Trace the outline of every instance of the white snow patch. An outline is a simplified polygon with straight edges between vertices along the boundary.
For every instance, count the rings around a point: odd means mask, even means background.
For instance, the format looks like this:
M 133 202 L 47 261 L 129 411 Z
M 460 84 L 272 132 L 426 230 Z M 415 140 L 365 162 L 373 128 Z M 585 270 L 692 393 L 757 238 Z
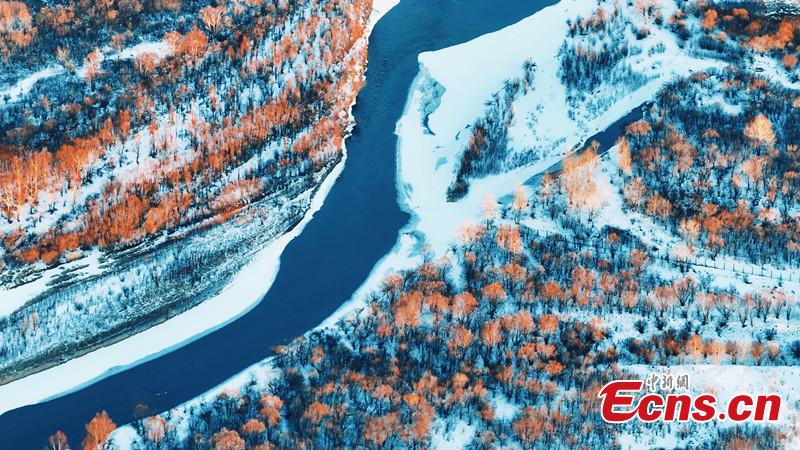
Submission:
M 475 425 L 470 425 L 463 421 L 457 422 L 453 430 L 448 433 L 446 431 L 444 422 L 438 421 L 435 427 L 436 428 L 431 437 L 431 448 L 438 450 L 457 450 L 465 448 L 471 441 L 475 433 L 476 429 Z
M 559 66 L 558 52 L 567 33 L 566 19 L 579 15 L 588 16 L 598 6 L 594 0 L 570 0 L 545 8 L 516 24 L 460 45 L 419 55 L 421 71 L 414 83 L 405 112 L 398 124 L 399 144 L 399 189 L 408 209 L 418 220 L 416 228 L 436 255 L 443 255 L 463 222 L 480 220 L 482 203 L 486 197 L 497 199 L 513 191 L 519 185 L 561 159 L 586 138 L 606 128 L 632 109 L 653 98 L 660 88 L 675 76 L 684 76 L 700 69 L 723 66 L 718 61 L 697 59 L 688 56 L 679 49 L 671 33 L 655 29 L 648 41 L 649 45 L 664 44 L 665 50 L 646 59 L 647 52 L 641 52 L 637 65 L 649 68 L 653 77 L 640 88 L 620 98 L 593 119 L 581 120 L 594 114 L 580 113 L 570 120 L 566 92 L 558 74 Z M 527 93 L 516 100 L 513 106 L 517 118 L 535 116 L 535 134 L 516 120 L 510 131 L 510 141 L 519 145 L 528 142 L 543 142 L 545 151 L 539 159 L 525 166 L 499 174 L 471 180 L 468 195 L 458 202 L 445 202 L 447 189 L 453 179 L 459 157 L 468 139 L 467 127 L 483 114 L 486 100 L 508 80 L 522 74 L 522 66 L 527 59 L 536 64 L 534 80 Z M 434 80 L 445 89 L 439 108 L 428 116 L 428 124 L 432 134 L 423 126 L 420 104 L 424 98 L 423 92 Z M 517 45 L 523 35 L 527 43 L 535 40 L 536 46 Z
M 17 82 L 13 85 L 0 90 L 0 105 L 2 105 L 15 102 L 29 93 L 32 88 L 38 81 L 61 74 L 65 71 L 63 67 L 59 66 L 53 66 L 38 71 Z
M 173 51 L 170 45 L 163 41 L 157 41 L 153 42 L 143 42 L 125 49 L 118 53 L 110 55 L 109 58 L 120 60 L 133 59 L 143 54 L 152 54 L 158 59 L 162 59 L 170 55 Z
M 55 278 L 65 272 L 71 272 L 70 277 L 79 277 L 83 278 L 101 273 L 100 264 L 101 251 L 95 250 L 87 253 L 82 257 L 78 259 L 62 265 L 54 269 L 44 271 L 41 277 L 28 283 L 4 291 L 0 289 L 0 318 L 7 316 L 15 311 L 44 291 L 48 288 L 48 284 Z
M 495 417 L 500 420 L 511 420 L 519 411 L 519 406 L 511 402 L 502 394 L 498 393 L 493 396 L 493 405 Z
M 372 6 L 372 10 L 367 31 L 367 34 L 371 33 L 372 30 L 377 22 L 387 13 L 401 1 L 399 0 L 374 0 Z

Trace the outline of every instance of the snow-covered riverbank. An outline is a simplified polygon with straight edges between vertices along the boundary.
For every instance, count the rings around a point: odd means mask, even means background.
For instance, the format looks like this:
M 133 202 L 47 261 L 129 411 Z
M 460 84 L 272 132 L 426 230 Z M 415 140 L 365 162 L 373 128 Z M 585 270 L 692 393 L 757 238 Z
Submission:
M 578 114 L 576 120 L 569 117 L 565 89 L 558 76 L 558 51 L 567 32 L 567 19 L 580 15 L 589 16 L 597 4 L 592 0 L 561 1 L 516 24 L 465 43 L 419 56 L 420 71 L 412 85 L 403 115 L 397 125 L 398 145 L 398 201 L 411 218 L 392 251 L 377 264 L 369 277 L 353 297 L 321 326 L 331 325 L 348 313 L 363 306 L 367 294 L 378 287 L 387 274 L 414 266 L 421 259 L 423 249 L 436 257 L 445 257 L 460 227 L 467 223 L 481 221 L 486 197 L 496 200 L 513 193 L 518 186 L 566 156 L 575 147 L 594 134 L 607 128 L 632 109 L 651 99 L 668 80 L 709 67 L 722 67 L 719 61 L 692 58 L 680 51 L 672 36 L 662 30 L 656 30 L 647 45 L 653 47 L 662 42 L 667 50 L 637 62 L 641 68 L 658 67 L 660 75 L 627 95 L 618 97 L 613 105 L 592 120 L 580 120 L 586 113 Z M 512 125 L 512 144 L 522 151 L 527 142 L 538 140 L 542 144 L 551 144 L 550 149 L 532 164 L 472 181 L 468 196 L 456 202 L 446 202 L 446 193 L 453 176 L 457 159 L 467 140 L 465 130 L 484 110 L 486 101 L 509 79 L 521 74 L 524 61 L 536 62 L 535 81 L 528 92 L 513 105 L 523 111 L 516 116 L 536 115 L 536 134 L 518 118 Z M 518 45 L 522 36 L 527 43 L 535 35 L 536 46 Z
M 325 198 L 343 169 L 344 158 L 325 179 L 312 199 L 309 209 L 299 224 L 290 231 L 269 244 L 255 255 L 251 262 L 246 265 L 220 293 L 197 306 L 162 323 L 114 344 L 97 350 L 54 367 L 7 384 L 0 386 L 0 413 L 62 395 L 175 349 L 214 331 L 245 314 L 256 305 L 272 284 L 279 270 L 281 253 L 290 241 L 301 234 L 305 226 L 322 206 Z
M 197 306 L 160 324 L 112 345 L 97 350 L 75 359 L 0 387 L 0 413 L 60 396 L 169 352 L 212 332 L 248 313 L 263 297 L 270 288 L 279 270 L 281 254 L 290 241 L 301 234 L 304 228 L 322 206 L 329 192 L 344 169 L 346 158 L 346 147 L 342 159 L 332 170 L 315 192 L 307 192 L 310 202 L 308 210 L 300 222 L 292 230 L 276 239 L 255 254 L 251 261 L 224 287 L 220 293 Z M 382 0 L 375 3 L 365 41 L 375 23 L 396 4 L 398 0 Z

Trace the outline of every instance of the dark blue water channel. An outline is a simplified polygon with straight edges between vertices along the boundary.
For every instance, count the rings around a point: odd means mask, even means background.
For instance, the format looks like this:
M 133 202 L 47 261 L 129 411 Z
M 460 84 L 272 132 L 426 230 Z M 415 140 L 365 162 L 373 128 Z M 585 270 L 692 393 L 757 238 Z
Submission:
M 378 22 L 370 39 L 367 83 L 360 93 L 354 111 L 357 125 L 348 141 L 348 159 L 343 173 L 331 191 L 324 205 L 301 234 L 288 245 L 281 259 L 281 266 L 274 284 L 258 305 L 247 314 L 216 331 L 162 356 L 110 376 L 62 397 L 10 411 L 0 416 L 0 449 L 41 450 L 50 434 L 63 429 L 76 449 L 85 432 L 83 427 L 98 411 L 106 410 L 119 425 L 132 419 L 134 404 L 148 404 L 152 413 L 164 411 L 207 391 L 256 362 L 270 356 L 272 346 L 284 343 L 314 327 L 335 311 L 362 284 L 377 261 L 393 247 L 399 231 L 409 218 L 397 204 L 395 124 L 402 114 L 411 82 L 418 72 L 417 55 L 421 52 L 439 49 L 461 43 L 512 24 L 555 2 L 551 0 L 403 0 Z M 520 40 L 519 45 L 536 46 L 536 39 Z
M 584 140 L 573 155 L 579 155 L 586 151 L 591 143 L 595 141 L 599 144 L 598 155 L 604 155 L 615 145 L 617 140 L 624 134 L 625 127 L 630 124 L 643 118 L 646 109 L 650 102 L 648 101 L 627 112 L 624 116 L 614 122 L 607 128 L 599 132 Z M 563 160 L 559 160 L 544 170 L 526 180 L 524 184 L 536 188 L 545 174 L 551 174 L 555 175 L 561 172 L 563 168 Z

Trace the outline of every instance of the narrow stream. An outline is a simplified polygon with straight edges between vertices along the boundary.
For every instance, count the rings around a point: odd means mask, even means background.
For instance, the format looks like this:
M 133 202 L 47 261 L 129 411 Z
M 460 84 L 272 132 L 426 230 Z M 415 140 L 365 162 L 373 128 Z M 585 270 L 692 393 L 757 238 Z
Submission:
M 645 109 L 650 102 L 648 101 L 638 106 L 613 123 L 607 128 L 584 140 L 579 149 L 571 155 L 582 154 L 594 140 L 599 144 L 598 155 L 602 155 L 606 153 L 616 144 L 616 140 L 624 134 L 624 130 L 626 126 L 641 119 L 644 115 Z M 544 174 L 556 174 L 562 170 L 563 166 L 563 158 L 543 171 L 526 180 L 524 184 L 533 188 L 537 188 Z

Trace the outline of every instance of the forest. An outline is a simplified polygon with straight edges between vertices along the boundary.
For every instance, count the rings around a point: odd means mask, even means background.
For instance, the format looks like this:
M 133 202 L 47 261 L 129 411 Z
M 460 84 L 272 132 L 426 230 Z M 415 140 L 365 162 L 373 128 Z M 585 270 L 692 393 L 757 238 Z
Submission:
M 730 69 L 719 72 L 699 73 L 689 79 L 677 80 L 662 91 L 640 122 L 629 125 L 620 145 L 630 163 L 624 191 L 627 205 L 658 219 L 685 238 L 690 245 L 707 248 L 713 256 L 723 252 L 760 264 L 798 266 L 800 246 L 798 208 L 800 201 L 797 143 L 800 137 L 796 126 L 800 101 L 797 92 L 739 70 Z
M 663 22 L 660 13 L 655 3 L 637 2 L 635 7 L 642 23 L 638 26 L 616 5 L 608 11 L 608 5 L 599 5 L 588 18 L 580 16 L 567 20 L 568 33 L 559 51 L 559 76 L 567 91 L 567 103 L 570 107 L 570 118 L 576 119 L 575 111 L 582 107 L 589 110 L 589 118 L 598 115 L 620 97 L 637 89 L 648 81 L 648 76 L 633 68 L 630 59 L 643 52 L 643 44 L 639 42 L 650 35 L 650 26 L 657 26 Z M 663 51 L 663 45 L 652 47 L 649 51 L 654 53 Z
M 0 64 L 14 74 L 0 106 L 0 286 L 7 290 L 45 279 L 44 288 L 0 323 L 0 363 L 6 380 L 76 356 L 120 335 L 153 325 L 186 310 L 214 294 L 261 248 L 294 226 L 309 209 L 311 196 L 342 158 L 344 138 L 352 125 L 349 110 L 362 84 L 366 58 L 366 25 L 371 9 L 370 1 L 236 2 L 222 6 L 205 6 L 200 2 L 123 0 L 104 2 L 68 2 L 56 5 L 0 1 L 0 30 L 28 36 L 3 52 Z M 82 30 L 88 26 L 93 31 L 84 37 Z M 26 88 L 30 76 L 37 80 Z
M 125 60 L 108 57 L 95 47 L 78 70 L 67 56 L 62 58 L 68 73 L 37 84 L 25 99 L 3 107 L 2 137 L 6 148 L 1 175 L 0 209 L 9 223 L 4 244 L 8 253 L 27 263 L 39 260 L 52 265 L 67 252 L 83 247 L 111 248 L 136 242 L 148 235 L 225 212 L 288 183 L 281 178 L 301 178 L 324 168 L 337 159 L 348 122 L 337 113 L 347 108 L 358 90 L 364 55 L 349 52 L 363 31 L 369 4 L 328 3 L 308 19 L 303 4 L 284 2 L 280 8 L 259 2 L 257 6 L 199 11 L 191 29 L 170 31 L 161 38 L 172 53 L 163 59 L 146 52 Z M 43 222 L 51 225 L 31 234 L 27 225 Z M 273 25 L 282 23 L 293 24 L 288 34 Z M 95 12 L 89 16 L 112 17 L 111 12 Z M 75 54 L 67 46 L 57 55 Z M 114 176 L 97 186 L 94 179 Z M 141 9 L 124 3 L 123 8 Z
M 686 47 L 695 52 L 713 57 L 722 58 L 731 63 L 765 59 L 773 63 L 760 69 L 773 69 L 793 82 L 799 81 L 796 65 L 798 61 L 797 46 L 800 42 L 800 37 L 796 33 L 800 25 L 796 12 L 789 11 L 785 14 L 767 9 L 757 2 L 743 2 L 739 4 L 731 2 L 712 3 L 711 2 L 685 2 L 684 9 L 677 11 L 669 20 L 669 28 L 685 42 Z
M 512 105 L 520 90 L 531 81 L 532 72 L 535 66 L 526 64 L 525 69 L 526 78 L 522 79 L 508 80 L 501 91 L 494 94 L 492 98 L 486 102 L 486 109 L 484 115 L 473 124 L 467 147 L 462 153 L 454 180 L 448 189 L 447 196 L 448 201 L 456 201 L 465 196 L 469 190 L 469 177 L 479 177 L 494 173 L 500 173 L 507 168 L 506 162 L 508 154 L 508 128 L 514 118 Z
M 460 230 L 453 259 L 427 259 L 417 268 L 388 276 L 363 309 L 346 317 L 334 327 L 316 331 L 276 350 L 275 373 L 265 385 L 254 379 L 236 391 L 226 390 L 207 401 L 191 404 L 183 413 L 169 412 L 135 422 L 134 448 L 244 449 L 293 448 L 428 448 L 435 433 L 469 432 L 468 449 L 484 449 L 518 445 L 522 448 L 613 448 L 616 428 L 604 423 L 596 412 L 598 391 L 607 380 L 626 376 L 623 363 L 650 357 L 695 362 L 718 356 L 717 341 L 701 339 L 690 330 L 642 330 L 639 337 L 619 339 L 605 317 L 620 310 L 641 318 L 641 324 L 680 316 L 685 323 L 700 323 L 703 304 L 736 295 L 713 291 L 688 279 L 662 280 L 645 251 L 629 251 L 621 243 L 594 251 L 570 248 L 563 240 L 542 238 L 516 220 L 531 215 L 528 199 L 521 192 L 513 204 L 499 209 L 486 206 L 486 220 Z M 708 436 L 708 440 L 695 442 L 698 448 L 726 448 L 735 444 L 774 446 L 782 439 L 779 432 L 748 426 L 718 428 L 710 424 L 682 424 L 680 436 Z M 773 360 L 771 349 L 757 354 L 754 347 L 738 350 L 728 364 L 765 364 Z M 87 431 L 109 420 L 100 414 L 87 427 Z M 787 352 L 774 357 L 791 361 L 800 356 Z M 116 448 L 112 438 L 104 448 Z M 654 341 L 644 347 L 641 338 Z

